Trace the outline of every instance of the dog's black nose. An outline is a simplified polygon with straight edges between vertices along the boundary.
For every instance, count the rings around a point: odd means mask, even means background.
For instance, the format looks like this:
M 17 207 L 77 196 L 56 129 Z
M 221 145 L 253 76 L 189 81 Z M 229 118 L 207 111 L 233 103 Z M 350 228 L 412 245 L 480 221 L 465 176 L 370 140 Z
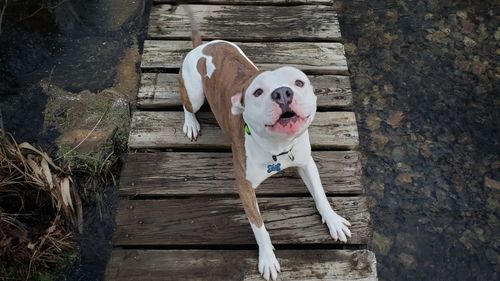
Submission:
M 293 99 L 293 91 L 291 88 L 287 87 L 282 87 L 275 89 L 271 94 L 271 96 L 272 100 L 281 105 L 287 105 L 291 103 Z

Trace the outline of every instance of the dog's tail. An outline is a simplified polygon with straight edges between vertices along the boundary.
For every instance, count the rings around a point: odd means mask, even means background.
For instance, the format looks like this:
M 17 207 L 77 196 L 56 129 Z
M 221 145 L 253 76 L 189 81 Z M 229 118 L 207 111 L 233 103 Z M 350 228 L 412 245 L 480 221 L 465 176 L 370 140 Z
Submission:
M 200 34 L 199 29 L 195 20 L 193 12 L 190 6 L 188 5 L 182 5 L 183 8 L 186 12 L 187 13 L 191 23 L 191 37 L 193 48 L 195 48 L 200 45 L 202 44 L 202 38 Z

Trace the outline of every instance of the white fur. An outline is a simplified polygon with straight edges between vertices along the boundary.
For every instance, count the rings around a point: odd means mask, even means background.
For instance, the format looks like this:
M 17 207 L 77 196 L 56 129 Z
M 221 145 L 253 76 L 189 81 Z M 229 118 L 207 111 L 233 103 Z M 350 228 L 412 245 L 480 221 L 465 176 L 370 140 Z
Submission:
M 246 123 L 251 125 L 254 130 L 261 136 L 265 135 L 269 138 L 282 140 L 284 142 L 289 142 L 294 138 L 304 132 L 311 123 L 316 112 L 316 97 L 314 93 L 313 88 L 307 76 L 301 71 L 292 67 L 286 66 L 270 71 L 266 71 L 261 73 L 255 77 L 246 90 L 244 99 L 245 103 L 243 117 Z M 275 123 L 281 113 L 278 105 L 271 98 L 271 93 L 276 89 L 281 87 L 288 87 L 293 90 L 294 95 L 291 107 L 298 115 L 304 118 L 309 117 L 305 125 L 300 132 L 293 136 L 285 136 L 270 132 L 266 126 Z M 257 97 L 252 94 L 258 89 L 263 89 L 263 94 Z M 304 87 L 299 87 L 295 85 L 295 80 L 300 80 L 304 82 Z
M 347 242 L 347 237 L 351 238 L 351 233 L 348 227 L 350 223 L 342 217 L 334 212 L 325 194 L 319 175 L 317 168 L 312 156 L 309 156 L 306 164 L 298 167 L 299 174 L 303 180 L 312 196 L 316 204 L 317 209 L 322 217 L 322 222 L 327 224 L 330 234 L 335 241 L 338 239 L 343 242 Z
M 278 261 L 274 253 L 274 248 L 271 242 L 269 234 L 263 225 L 260 227 L 255 226 L 253 223 L 250 223 L 257 243 L 259 248 L 259 256 L 258 267 L 259 273 L 263 276 L 266 281 L 272 278 L 273 281 L 277 279 L 278 272 L 280 272 L 280 266 Z
M 200 130 L 200 125 L 196 118 L 195 114 L 190 112 L 185 109 L 184 108 L 185 118 L 185 122 L 183 128 L 183 132 L 185 136 L 191 140 L 196 140 L 198 136 L 198 134 Z

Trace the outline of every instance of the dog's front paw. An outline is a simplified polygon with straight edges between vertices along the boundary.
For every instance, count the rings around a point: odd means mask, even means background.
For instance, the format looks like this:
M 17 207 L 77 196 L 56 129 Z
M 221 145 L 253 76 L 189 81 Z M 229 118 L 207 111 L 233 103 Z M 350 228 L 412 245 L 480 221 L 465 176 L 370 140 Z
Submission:
M 270 276 L 271 277 L 273 281 L 277 279 L 278 272 L 280 272 L 280 266 L 278 261 L 272 249 L 267 249 L 265 250 L 259 250 L 259 257 L 258 268 L 259 272 L 263 277 L 266 280 L 270 280 Z
M 322 222 L 327 224 L 330 234 L 335 241 L 339 240 L 343 242 L 347 242 L 347 238 L 351 238 L 351 233 L 348 226 L 352 226 L 347 220 L 337 214 L 333 210 L 322 212 Z
M 199 135 L 200 129 L 200 125 L 196 118 L 194 114 L 186 111 L 185 116 L 185 122 L 183 128 L 183 132 L 186 137 L 191 140 L 191 141 L 196 140 Z

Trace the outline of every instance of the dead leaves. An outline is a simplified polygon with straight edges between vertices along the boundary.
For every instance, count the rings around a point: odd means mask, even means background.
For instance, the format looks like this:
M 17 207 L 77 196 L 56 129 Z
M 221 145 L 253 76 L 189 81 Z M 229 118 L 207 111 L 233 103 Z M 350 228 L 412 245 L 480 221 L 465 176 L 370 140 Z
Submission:
M 6 258 L 15 265 L 19 265 L 16 269 L 16 274 L 24 280 L 29 280 L 33 271 L 40 267 L 51 268 L 56 266 L 66 259 L 68 252 L 74 248 L 74 243 L 67 227 L 69 222 L 75 224 L 81 232 L 83 223 L 81 200 L 70 176 L 60 167 L 56 165 L 48 154 L 34 147 L 28 143 L 17 144 L 10 136 L 0 135 L 0 197 L 7 198 L 0 206 L 0 259 Z
M 40 150 L 27 143 L 22 143 L 18 145 L 13 139 L 4 135 L 0 141 L 0 192 L 8 192 L 13 185 L 20 186 L 24 188 L 33 188 L 39 191 L 48 193 L 57 209 L 63 211 L 65 218 L 76 225 L 82 224 L 76 220 L 82 215 L 77 214 L 79 208 L 74 209 L 74 203 L 80 201 L 78 193 L 73 190 L 74 188 L 71 177 L 64 174 L 62 168 L 58 167 L 47 153 Z M 17 192 L 23 192 L 22 190 Z

